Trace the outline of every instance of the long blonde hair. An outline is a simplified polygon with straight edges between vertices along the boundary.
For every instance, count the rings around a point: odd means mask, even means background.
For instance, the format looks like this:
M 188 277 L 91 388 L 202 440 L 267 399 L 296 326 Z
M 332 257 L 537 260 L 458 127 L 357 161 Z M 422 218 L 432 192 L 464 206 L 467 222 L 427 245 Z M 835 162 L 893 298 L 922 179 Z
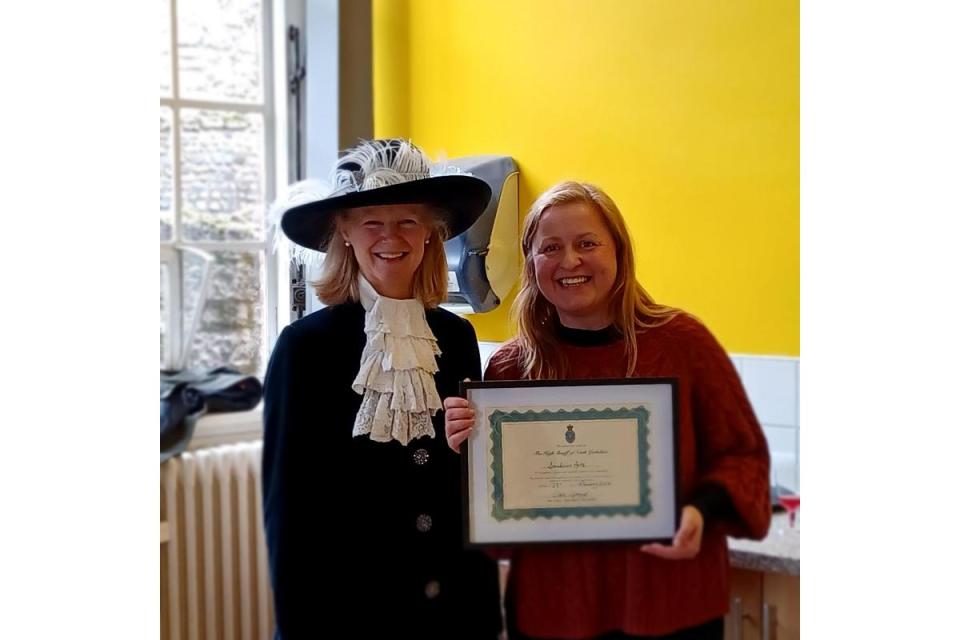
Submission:
M 319 278 L 310 283 L 319 299 L 329 305 L 360 301 L 358 278 L 361 272 L 353 251 L 347 247 L 337 231 L 349 212 L 338 212 Z M 423 205 L 425 209 L 424 219 L 431 227 L 428 243 L 425 247 L 422 261 L 413 276 L 413 295 L 428 308 L 435 308 L 447 298 L 447 262 L 443 244 L 448 236 L 445 211 L 430 205 Z
M 635 278 L 635 263 L 631 241 L 623 216 L 613 200 L 600 188 L 592 184 L 565 180 L 548 189 L 532 205 L 526 217 L 521 238 L 521 244 L 524 260 L 520 290 L 513 304 L 511 312 L 518 326 L 518 340 L 520 348 L 520 367 L 525 377 L 536 379 L 559 379 L 569 375 L 569 364 L 563 354 L 557 332 L 559 321 L 555 307 L 545 298 L 537 285 L 535 270 L 533 241 L 544 213 L 551 206 L 580 202 L 594 206 L 601 215 L 614 239 L 617 264 L 617 273 L 609 301 L 613 317 L 613 325 L 623 337 L 626 345 L 627 363 L 625 375 L 631 376 L 638 358 L 636 332 L 665 324 L 678 314 L 681 310 L 656 303 Z

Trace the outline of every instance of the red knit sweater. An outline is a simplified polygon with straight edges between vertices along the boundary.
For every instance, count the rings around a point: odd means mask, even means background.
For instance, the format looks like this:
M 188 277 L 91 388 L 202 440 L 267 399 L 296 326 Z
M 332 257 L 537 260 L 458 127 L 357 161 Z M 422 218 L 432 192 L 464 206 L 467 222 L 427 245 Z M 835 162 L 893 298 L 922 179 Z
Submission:
M 639 355 L 633 377 L 669 376 L 678 378 L 680 497 L 683 505 L 699 486 L 712 482 L 725 488 L 737 513 L 732 520 L 707 522 L 699 554 L 691 560 L 665 560 L 640 552 L 637 544 L 519 546 L 512 551 L 510 579 L 520 632 L 535 637 L 582 639 L 617 630 L 636 635 L 658 635 L 693 626 L 724 615 L 728 609 L 729 589 L 727 535 L 759 539 L 765 536 L 770 523 L 769 454 L 766 441 L 737 374 L 727 354 L 705 326 L 690 316 L 682 313 L 663 326 L 637 333 Z M 627 364 L 623 340 L 597 346 L 565 345 L 561 346 L 573 368 L 571 378 L 622 378 Z M 518 344 L 511 340 L 491 357 L 484 378 L 490 380 L 521 379 Z

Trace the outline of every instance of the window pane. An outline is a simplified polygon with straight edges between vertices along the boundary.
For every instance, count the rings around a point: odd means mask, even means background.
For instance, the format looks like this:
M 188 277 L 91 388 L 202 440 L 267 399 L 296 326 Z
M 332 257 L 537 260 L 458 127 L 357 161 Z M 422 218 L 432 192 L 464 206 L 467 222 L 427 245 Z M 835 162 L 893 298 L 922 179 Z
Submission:
M 177 4 L 178 20 L 178 53 L 180 98 L 255 103 L 262 102 L 261 3 L 257 0 L 182 0 Z
M 160 241 L 168 241 L 172 239 L 173 210 L 173 178 L 172 149 L 173 114 L 171 108 L 160 106 Z
M 196 241 L 260 241 L 263 237 L 263 187 L 264 181 L 263 122 L 262 115 L 213 110 L 182 109 L 181 114 L 181 131 L 182 231 L 181 238 Z
M 160 0 L 161 25 L 160 32 L 160 97 L 172 97 L 172 62 L 170 46 L 171 33 L 170 32 L 170 0 Z
M 160 262 L 160 369 L 166 366 L 166 351 L 169 341 L 169 286 L 167 265 Z
M 181 326 L 185 340 L 186 334 L 190 329 L 191 324 L 196 307 L 203 302 L 201 298 L 202 293 L 201 288 L 205 266 L 208 261 L 203 257 L 189 250 L 178 251 L 181 260 L 182 276 L 181 315 L 182 313 Z M 202 252 L 212 258 L 210 262 L 206 297 L 210 297 L 213 285 L 213 276 L 216 269 L 216 254 L 208 252 Z
M 211 269 L 207 298 L 200 317 L 187 360 L 187 368 L 207 370 L 221 366 L 229 366 L 248 373 L 261 374 L 265 358 L 264 292 L 261 284 L 265 281 L 263 252 L 223 251 L 214 253 L 215 261 Z M 202 272 L 202 262 L 187 259 L 184 266 L 184 303 L 189 306 L 184 315 L 184 323 L 189 322 Z

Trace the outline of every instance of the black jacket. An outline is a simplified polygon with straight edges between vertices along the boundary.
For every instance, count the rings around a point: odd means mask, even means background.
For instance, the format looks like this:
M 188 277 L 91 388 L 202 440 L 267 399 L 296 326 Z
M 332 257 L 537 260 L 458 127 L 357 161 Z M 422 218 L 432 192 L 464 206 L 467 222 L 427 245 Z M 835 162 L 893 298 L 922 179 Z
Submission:
M 462 550 L 460 458 L 445 443 L 442 411 L 434 417 L 435 438 L 419 438 L 405 447 L 396 442 L 380 443 L 352 435 L 353 422 L 362 397 L 351 389 L 365 343 L 363 307 L 359 303 L 329 306 L 290 325 L 280 335 L 268 366 L 264 390 L 263 504 L 278 636 L 284 640 L 327 637 L 336 629 L 344 629 L 337 637 L 495 638 L 500 629 L 497 565 L 483 553 Z M 463 378 L 481 379 L 476 335 L 468 322 L 442 309 L 427 310 L 426 316 L 442 353 L 435 378 L 440 398 L 458 394 L 458 384 Z

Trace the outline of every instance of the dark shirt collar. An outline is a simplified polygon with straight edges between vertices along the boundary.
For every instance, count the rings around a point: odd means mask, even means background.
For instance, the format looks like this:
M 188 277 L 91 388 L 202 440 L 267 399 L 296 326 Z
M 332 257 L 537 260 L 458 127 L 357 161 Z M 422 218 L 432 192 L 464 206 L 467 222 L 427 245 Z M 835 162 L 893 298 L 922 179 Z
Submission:
M 610 325 L 605 328 L 598 330 L 590 330 L 571 328 L 564 326 L 558 322 L 556 327 L 558 336 L 562 342 L 579 346 L 597 346 L 611 344 L 621 339 L 621 335 L 614 325 Z

